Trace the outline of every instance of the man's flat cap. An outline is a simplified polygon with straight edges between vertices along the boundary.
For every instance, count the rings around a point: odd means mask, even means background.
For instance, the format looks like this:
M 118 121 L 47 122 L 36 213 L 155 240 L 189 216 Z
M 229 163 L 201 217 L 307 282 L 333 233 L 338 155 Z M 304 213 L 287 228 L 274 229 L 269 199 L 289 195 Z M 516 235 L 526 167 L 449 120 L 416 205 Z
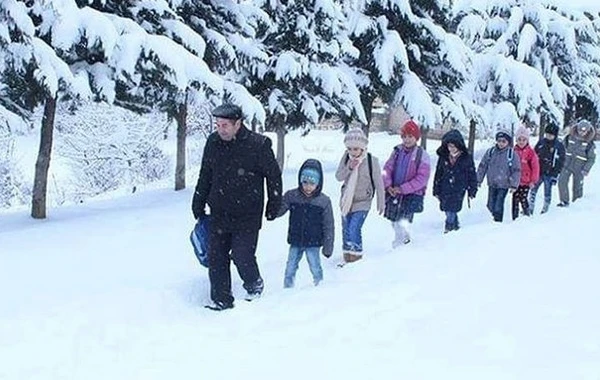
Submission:
M 232 104 L 222 104 L 214 109 L 211 114 L 215 117 L 233 120 L 237 120 L 242 119 L 243 116 L 241 108 L 239 106 Z

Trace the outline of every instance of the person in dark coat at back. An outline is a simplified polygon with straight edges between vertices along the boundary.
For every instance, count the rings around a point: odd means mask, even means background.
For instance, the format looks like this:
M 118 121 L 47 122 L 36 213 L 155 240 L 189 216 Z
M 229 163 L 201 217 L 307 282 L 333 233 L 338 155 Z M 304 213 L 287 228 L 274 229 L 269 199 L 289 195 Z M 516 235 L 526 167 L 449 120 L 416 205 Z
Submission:
M 263 216 L 264 202 L 264 183 L 266 178 L 268 197 L 265 217 L 274 221 L 281 205 L 282 193 L 282 181 L 281 172 L 272 150 L 272 143 L 269 138 L 251 131 L 244 126 L 241 107 L 229 104 L 224 104 L 214 109 L 212 114 L 216 119 L 216 131 L 208 137 L 204 150 L 200 173 L 193 198 L 192 207 L 193 214 L 196 219 L 205 217 L 205 204 L 210 208 L 211 222 L 209 242 L 209 274 L 212 304 L 205 307 L 215 310 L 233 309 L 234 299 L 231 289 L 230 261 L 233 261 L 243 282 L 243 286 L 248 293 L 246 299 L 251 300 L 261 295 L 264 285 L 256 259 L 256 249 Z
M 475 197 L 478 189 L 477 177 L 474 163 L 472 155 L 468 151 L 461 133 L 457 130 L 451 130 L 443 136 L 441 146 L 437 149 L 438 161 L 434 177 L 433 191 L 433 195 L 439 199 L 440 203 L 440 209 L 446 213 L 446 217 L 444 233 L 460 229 L 458 217 L 458 212 L 462 211 L 463 201 L 466 191 L 471 199 Z
M 559 126 L 551 121 L 545 128 L 545 132 L 544 136 L 535 146 L 535 151 L 539 158 L 540 170 L 539 179 L 530 192 L 529 199 L 530 214 L 533 214 L 537 192 L 542 184 L 544 185 L 544 203 L 541 212 L 542 214 L 548 212 L 552 197 L 552 186 L 556 184 L 560 173 L 563 167 L 565 159 L 565 149 L 563 144 L 558 138 Z

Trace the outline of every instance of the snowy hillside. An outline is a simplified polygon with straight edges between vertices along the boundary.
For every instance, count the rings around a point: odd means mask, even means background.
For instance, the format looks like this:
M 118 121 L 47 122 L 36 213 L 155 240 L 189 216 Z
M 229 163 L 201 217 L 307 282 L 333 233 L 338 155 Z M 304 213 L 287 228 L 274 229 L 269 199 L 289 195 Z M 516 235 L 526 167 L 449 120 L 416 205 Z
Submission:
M 287 255 L 287 217 L 265 224 L 260 237 L 258 259 L 266 287 L 263 298 L 253 303 L 244 302 L 239 276 L 233 271 L 236 308 L 219 314 L 201 307 L 208 299 L 208 272 L 197 263 L 187 239 L 193 224 L 190 208 L 192 189 L 176 193 L 169 189 L 139 192 L 130 196 L 53 209 L 47 221 L 33 221 L 25 211 L 0 212 L 0 379 L 282 379 L 561 379 L 600 379 L 600 305 L 595 294 L 600 285 L 596 219 L 600 209 L 600 171 L 597 164 L 585 183 L 585 197 L 567 209 L 552 207 L 549 213 L 493 225 L 485 207 L 486 191 L 483 187 L 472 205 L 461 214 L 462 230 L 443 236 L 443 216 L 429 191 L 424 212 L 415 218 L 413 244 L 391 251 L 392 230 L 387 221 L 371 212 L 364 230 L 365 259 L 337 270 L 341 244 L 339 214 L 336 206 L 336 250 L 332 258 L 323 260 L 325 281 L 313 288 L 306 261 L 301 261 L 296 288 L 283 290 L 283 273 Z M 341 132 L 312 132 L 304 139 L 293 133 L 285 144 L 289 147 L 283 188 L 296 186 L 296 170 L 305 158 L 321 158 L 326 172 L 324 191 L 337 203 L 340 188 L 333 175 L 343 148 Z M 384 161 L 399 137 L 378 134 L 371 137 L 370 151 Z

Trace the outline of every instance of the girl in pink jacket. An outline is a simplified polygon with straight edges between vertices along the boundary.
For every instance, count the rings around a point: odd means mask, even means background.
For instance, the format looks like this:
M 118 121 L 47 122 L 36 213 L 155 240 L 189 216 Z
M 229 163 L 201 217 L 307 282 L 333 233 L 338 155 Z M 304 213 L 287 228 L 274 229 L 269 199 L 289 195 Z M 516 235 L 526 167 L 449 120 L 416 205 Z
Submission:
M 524 215 L 530 216 L 530 209 L 528 199 L 530 189 L 538 182 L 540 173 L 539 160 L 537 154 L 529 144 L 530 131 L 526 128 L 522 126 L 516 130 L 516 142 L 515 151 L 520 159 L 521 169 L 521 173 L 519 187 L 512 193 L 512 217 L 514 221 L 519 215 L 519 206 L 521 206 Z
M 391 221 L 396 235 L 392 245 L 394 249 L 404 244 L 408 244 L 411 240 L 408 227 L 412 222 L 415 213 L 423 212 L 423 200 L 430 174 L 430 158 L 426 151 L 416 145 L 421 136 L 420 128 L 414 121 L 410 120 L 405 123 L 401 129 L 402 144 L 395 147 L 390 157 L 384 165 L 383 176 L 383 181 L 386 194 L 385 217 Z

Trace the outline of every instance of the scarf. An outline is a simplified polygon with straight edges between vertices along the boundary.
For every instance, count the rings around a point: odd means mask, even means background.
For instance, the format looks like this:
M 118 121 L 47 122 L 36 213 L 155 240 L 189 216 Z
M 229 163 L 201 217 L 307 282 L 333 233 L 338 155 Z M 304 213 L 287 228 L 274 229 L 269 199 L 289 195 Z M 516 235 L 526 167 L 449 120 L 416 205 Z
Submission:
M 461 153 L 461 151 L 458 151 L 454 154 L 449 153 L 449 161 L 451 165 L 455 165 Z
M 359 162 L 357 166 L 352 170 L 346 184 L 345 191 L 340 201 L 341 213 L 344 218 L 350 211 L 352 206 L 356 188 L 358 180 L 359 169 L 363 162 L 367 154 L 365 149 L 362 154 L 358 158 Z M 348 165 L 352 159 L 351 157 L 348 161 Z

